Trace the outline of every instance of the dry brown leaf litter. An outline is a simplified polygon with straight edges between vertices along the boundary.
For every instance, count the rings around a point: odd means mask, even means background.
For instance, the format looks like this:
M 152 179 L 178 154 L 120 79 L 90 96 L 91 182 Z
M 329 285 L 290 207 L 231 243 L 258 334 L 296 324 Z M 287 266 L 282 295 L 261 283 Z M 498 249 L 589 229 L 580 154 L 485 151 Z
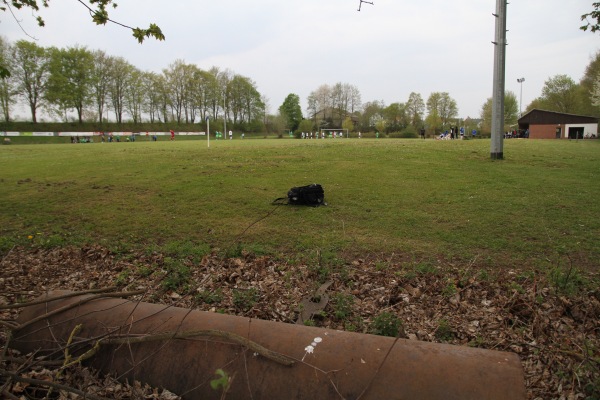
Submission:
M 332 282 L 328 289 L 329 302 L 323 311 L 314 315 L 311 323 L 317 326 L 373 333 L 374 322 L 384 311 L 402 320 L 400 335 L 416 340 L 443 342 L 459 345 L 514 352 L 520 356 L 524 370 L 529 399 L 600 399 L 600 289 L 592 284 L 599 281 L 594 273 L 586 273 L 587 284 L 574 281 L 584 275 L 568 275 L 567 283 L 577 283 L 576 292 L 563 293 L 550 283 L 547 274 L 519 271 L 479 271 L 475 262 L 463 267 L 408 267 L 399 263 L 358 259 L 343 265 L 291 264 L 270 257 L 248 255 L 226 259 L 213 254 L 199 260 L 173 260 L 161 254 L 142 254 L 116 255 L 99 245 L 81 248 L 32 249 L 14 248 L 2 260 L 0 276 L 0 303 L 7 304 L 26 301 L 53 289 L 83 290 L 114 286 L 130 289 L 146 289 L 143 300 L 176 306 L 290 323 L 294 323 L 298 316 L 298 306 L 327 280 Z M 174 399 L 176 395 L 138 383 L 124 384 L 75 366 L 59 377 L 60 383 L 103 397 L 119 399 Z M 12 382 L 7 391 L 16 398 L 26 395 L 32 398 L 33 385 Z M 57 380 L 55 371 L 37 367 L 21 372 L 22 376 Z M 14 320 L 18 311 L 3 311 L 2 320 Z M 19 366 L 4 360 L 0 368 L 10 372 Z M 57 398 L 73 398 L 68 392 L 53 391 Z M 0 342 L 4 350 L 6 337 L 3 331 Z

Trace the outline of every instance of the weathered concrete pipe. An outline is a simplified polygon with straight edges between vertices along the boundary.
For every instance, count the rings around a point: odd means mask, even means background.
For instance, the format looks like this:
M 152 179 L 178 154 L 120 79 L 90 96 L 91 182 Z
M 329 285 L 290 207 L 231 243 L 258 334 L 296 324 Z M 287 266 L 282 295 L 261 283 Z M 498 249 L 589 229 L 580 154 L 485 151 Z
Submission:
M 369 335 L 266 321 L 112 298 L 95 299 L 65 311 L 34 321 L 38 317 L 57 309 L 77 303 L 87 296 L 71 297 L 25 308 L 17 321 L 21 324 L 32 323 L 14 332 L 13 346 L 23 352 L 38 350 L 48 353 L 63 347 L 77 324 L 83 325 L 75 340 L 120 335 L 139 336 L 165 332 L 216 331 L 214 335 L 138 343 L 103 345 L 88 363 L 106 373 L 113 373 L 130 380 L 136 379 L 181 395 L 186 399 L 219 399 L 223 390 L 211 388 L 210 381 L 218 378 L 215 371 L 222 368 L 232 380 L 226 399 L 445 399 L 508 399 L 526 399 L 523 371 L 518 357 L 511 353 Z M 266 357 L 230 338 L 228 334 L 237 335 L 281 355 L 283 361 Z M 286 358 L 296 360 L 292 366 L 284 366 Z M 48 295 L 53 296 L 66 293 L 61 291 Z

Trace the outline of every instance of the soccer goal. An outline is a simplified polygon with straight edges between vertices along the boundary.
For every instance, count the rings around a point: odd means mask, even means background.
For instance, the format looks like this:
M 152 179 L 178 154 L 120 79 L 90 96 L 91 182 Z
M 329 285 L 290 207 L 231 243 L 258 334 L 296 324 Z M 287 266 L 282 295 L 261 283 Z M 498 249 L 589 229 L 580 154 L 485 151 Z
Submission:
M 349 138 L 349 130 L 347 129 L 320 129 L 320 137 L 324 137 L 323 136 L 324 133 L 326 138 L 337 138 L 344 137 Z

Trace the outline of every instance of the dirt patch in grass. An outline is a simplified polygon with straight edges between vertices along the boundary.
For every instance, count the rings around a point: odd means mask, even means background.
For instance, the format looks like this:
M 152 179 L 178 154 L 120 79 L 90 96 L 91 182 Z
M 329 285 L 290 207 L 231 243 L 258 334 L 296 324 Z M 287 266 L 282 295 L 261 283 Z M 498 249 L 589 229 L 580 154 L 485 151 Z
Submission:
M 158 253 L 113 253 L 99 245 L 48 249 L 14 248 L 0 260 L 0 304 L 9 304 L 26 301 L 53 289 L 84 290 L 114 286 L 124 289 L 145 289 L 144 301 L 294 324 L 299 316 L 299 305 L 327 282 L 328 305 L 303 323 L 310 325 L 368 333 L 403 336 L 410 339 L 514 352 L 520 356 L 524 370 L 529 399 L 560 399 L 596 398 L 600 397 L 600 293 L 597 274 L 564 267 L 546 271 L 485 269 L 474 260 L 464 264 L 444 265 L 440 263 L 356 258 L 352 260 L 333 259 L 322 256 L 303 263 L 291 263 L 270 257 L 242 253 L 239 257 L 223 258 L 214 253 L 200 258 L 174 258 Z M 125 384 L 103 377 L 83 367 L 72 367 L 60 377 L 59 382 L 95 395 L 113 398 L 176 398 L 174 394 L 159 391 L 139 383 Z M 0 365 L 0 370 L 43 380 L 55 376 L 55 371 L 33 364 L 31 368 L 17 370 L 20 362 L 4 358 Z M 45 390 L 36 385 L 19 383 L 0 375 L 0 385 L 8 396 L 39 396 Z M 3 320 L 10 321 L 16 318 L 18 311 L 1 311 Z M 0 345 L 5 348 L 7 328 L 0 335 Z

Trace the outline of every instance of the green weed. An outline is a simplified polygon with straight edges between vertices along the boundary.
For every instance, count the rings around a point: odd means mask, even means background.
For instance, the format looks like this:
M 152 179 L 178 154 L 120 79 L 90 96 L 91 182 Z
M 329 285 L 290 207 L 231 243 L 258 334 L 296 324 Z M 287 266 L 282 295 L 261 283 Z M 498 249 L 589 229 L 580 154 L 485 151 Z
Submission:
M 551 269 L 548 273 L 548 281 L 561 293 L 569 296 L 576 294 L 586 286 L 586 280 L 579 270 L 573 267 L 567 268 L 562 268 L 558 266 Z
M 470 347 L 485 348 L 485 339 L 481 336 L 478 335 L 473 339 L 466 344 Z
M 197 303 L 202 303 L 211 304 L 220 303 L 223 299 L 223 291 L 219 288 L 214 291 L 204 290 L 197 293 L 194 297 Z
M 371 325 L 370 331 L 374 334 L 384 336 L 394 337 L 398 336 L 400 330 L 403 326 L 402 321 L 396 315 L 386 311 L 384 311 L 375 317 Z
M 425 276 L 426 275 L 436 275 L 440 272 L 439 271 L 433 264 L 425 262 L 415 264 L 414 268 L 415 272 L 419 275 Z
M 508 286 L 509 290 L 514 291 L 520 294 L 524 294 L 525 292 L 525 288 L 524 290 L 523 286 L 516 282 L 512 281 L 508 284 Z
M 257 303 L 260 298 L 260 294 L 256 288 L 251 288 L 247 289 L 234 289 L 232 293 L 233 303 L 236 308 L 237 309 L 244 312 L 248 311 Z
M 352 312 L 352 308 L 354 304 L 354 297 L 350 294 L 339 293 L 335 293 L 331 298 L 331 302 L 330 303 L 333 310 L 334 318 L 338 320 L 343 320 L 351 316 Z
M 447 284 L 446 284 L 442 290 L 442 295 L 447 298 L 454 296 L 457 292 L 458 290 L 455 284 L 452 280 L 448 280 Z
M 169 290 L 173 291 L 180 290 L 187 291 L 189 288 L 189 284 L 191 277 L 191 271 L 189 267 L 182 263 L 168 257 L 165 260 L 165 265 L 166 273 L 161 283 L 161 285 L 164 290 Z
M 117 275 L 115 279 L 115 284 L 118 286 L 122 286 L 128 284 L 131 273 L 130 269 L 126 269 L 117 274 Z
M 435 336 L 438 340 L 446 342 L 447 341 L 451 341 L 454 337 L 454 333 L 450 324 L 448 320 L 444 319 L 440 319 L 442 320 L 438 321 L 438 325 L 435 331 Z
M 145 277 L 149 277 L 154 272 L 154 268 L 152 266 L 146 265 L 141 265 L 137 268 L 136 272 L 136 276 L 137 275 L 144 278 Z

